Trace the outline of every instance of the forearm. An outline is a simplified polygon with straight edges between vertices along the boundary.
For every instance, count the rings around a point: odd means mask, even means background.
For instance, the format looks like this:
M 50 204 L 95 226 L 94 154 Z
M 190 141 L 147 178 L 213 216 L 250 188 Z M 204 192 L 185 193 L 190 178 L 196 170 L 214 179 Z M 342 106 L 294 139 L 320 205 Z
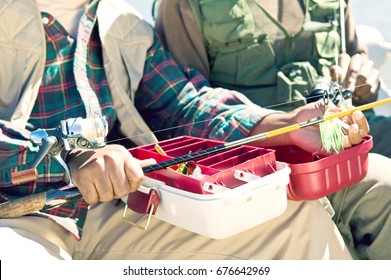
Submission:
M 301 123 L 306 122 L 310 120 L 324 115 L 324 107 L 323 102 L 319 101 L 320 102 L 313 102 L 286 113 L 273 113 L 268 115 L 252 130 L 251 135 L 255 135 L 261 133 L 270 131 L 281 128 L 285 128 L 288 126 L 292 126 L 292 130 L 289 132 L 285 129 L 283 134 L 278 135 L 263 141 L 258 141 L 255 145 L 266 146 L 296 145 L 310 152 L 319 152 L 322 148 L 319 127 L 318 125 L 313 125 L 303 128 L 299 127 Z
M 286 113 L 279 113 L 278 112 L 269 114 L 262 119 L 254 128 L 250 133 L 249 136 L 257 135 L 262 133 L 269 132 L 276 129 L 289 126 L 295 124 L 294 119 L 294 115 L 292 112 Z M 273 146 L 290 145 L 292 144 L 287 134 L 281 134 L 283 135 L 273 137 L 268 139 L 256 142 L 255 145 L 264 146 L 264 147 Z

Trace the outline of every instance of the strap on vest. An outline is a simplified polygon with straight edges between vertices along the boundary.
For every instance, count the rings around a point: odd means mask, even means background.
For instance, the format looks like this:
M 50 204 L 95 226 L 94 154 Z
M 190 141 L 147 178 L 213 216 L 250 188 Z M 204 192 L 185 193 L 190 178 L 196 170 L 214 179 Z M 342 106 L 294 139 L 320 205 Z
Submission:
M 82 16 L 79 24 L 76 47 L 74 59 L 74 74 L 77 87 L 85 107 L 86 113 L 86 118 L 97 117 L 102 117 L 99 101 L 94 91 L 91 87 L 87 74 L 87 63 L 88 43 L 95 25 L 96 19 L 96 11 L 100 0 L 93 0 L 88 7 L 86 11 Z M 86 15 L 90 12 L 88 11 L 93 11 L 94 17 L 92 20 Z

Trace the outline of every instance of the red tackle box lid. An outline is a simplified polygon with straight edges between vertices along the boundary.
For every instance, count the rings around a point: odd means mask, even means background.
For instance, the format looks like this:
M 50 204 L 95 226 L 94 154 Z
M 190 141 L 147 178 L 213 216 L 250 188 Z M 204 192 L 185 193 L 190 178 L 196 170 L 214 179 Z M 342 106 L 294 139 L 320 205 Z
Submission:
M 323 155 L 316 153 L 310 153 L 301 149 L 296 146 L 283 146 L 275 148 L 276 158 L 279 161 L 286 162 L 291 169 L 290 178 L 290 183 L 288 186 L 288 198 L 292 200 L 314 200 L 326 196 L 354 185 L 364 178 L 367 173 L 368 167 L 368 153 L 373 146 L 372 137 L 368 135 L 362 139 L 361 143 L 336 154 L 328 155 Z

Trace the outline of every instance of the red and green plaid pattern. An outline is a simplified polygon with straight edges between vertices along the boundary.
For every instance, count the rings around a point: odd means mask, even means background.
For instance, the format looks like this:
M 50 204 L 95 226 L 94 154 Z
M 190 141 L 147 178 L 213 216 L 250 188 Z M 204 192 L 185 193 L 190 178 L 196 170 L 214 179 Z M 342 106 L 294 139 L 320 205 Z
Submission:
M 210 139 L 216 139 L 229 142 L 240 139 L 246 136 L 262 118 L 267 110 L 260 111 L 259 107 L 253 105 L 248 99 L 234 91 L 219 88 L 213 89 L 201 74 L 194 69 L 178 65 L 172 57 L 164 48 L 159 39 L 155 36 L 154 45 L 148 50 L 143 77 L 136 95 L 135 104 L 145 121 L 160 139 L 170 138 L 175 136 L 188 135 Z
M 226 141 L 232 141 L 245 137 L 262 118 L 265 113 L 256 106 L 249 106 L 250 101 L 235 92 L 222 89 L 211 89 L 207 81 L 196 70 L 180 67 L 162 45 L 156 36 L 154 42 L 147 53 L 143 77 L 136 94 L 135 104 L 141 114 L 153 131 L 157 132 L 161 139 L 182 135 L 190 135 Z M 47 59 L 44 76 L 37 100 L 30 119 L 31 129 L 56 127 L 61 120 L 85 116 L 85 109 L 76 87 L 73 71 L 73 58 L 76 44 L 57 21 L 47 13 L 42 15 L 50 20 L 45 27 L 47 43 Z M 28 132 L 23 133 L 8 123 L 0 122 L 0 201 L 14 196 L 18 197 L 59 187 L 64 172 L 61 166 L 53 159 L 47 157 L 38 168 L 39 178 L 38 182 L 15 187 L 10 184 L 10 173 L 15 167 L 24 165 L 33 159 L 37 150 L 28 140 Z M 96 24 L 88 45 L 87 72 L 92 87 L 96 93 L 101 105 L 102 114 L 107 117 L 109 128 L 113 127 L 116 117 L 103 67 L 101 44 L 98 35 L 98 28 Z M 45 212 L 55 216 L 68 217 L 75 221 L 79 232 L 71 232 L 77 237 L 81 236 L 88 205 L 83 201 L 71 201 L 59 207 Z M 90 11 L 87 16 L 94 17 L 94 13 Z
M 73 63 L 76 43 L 53 17 L 46 13 L 42 13 L 42 17 L 46 17 L 49 21 L 44 26 L 47 42 L 47 56 L 44 74 L 38 96 L 29 121 L 32 130 L 39 128 L 53 128 L 58 126 L 61 120 L 86 116 L 84 105 L 76 86 L 73 70 Z M 38 167 L 39 180 L 36 182 L 10 187 L 10 174 L 16 167 L 25 165 L 33 160 L 37 149 L 28 140 L 28 133 L 22 134 L 14 131 L 12 141 L 1 143 L 0 157 L 4 160 L 0 161 L 3 172 L 0 183 L 0 192 L 7 193 L 3 197 L 11 198 L 41 192 L 51 188 L 59 187 L 65 185 L 61 181 L 64 174 L 63 168 L 51 157 L 46 157 Z M 95 25 L 89 43 L 88 41 L 87 72 L 91 86 L 97 94 L 101 107 L 102 114 L 106 117 L 110 128 L 114 125 L 116 117 L 103 67 L 103 60 L 97 25 Z M 88 205 L 82 200 L 69 202 L 56 208 L 41 211 L 54 216 L 75 218 L 79 231 L 76 236 L 81 235 L 81 229 L 84 223 Z M 12 130 L 6 126 L 0 127 L 6 136 Z M 87 17 L 91 20 L 95 15 L 95 10 L 89 10 Z M 14 136 L 18 136 L 19 140 L 17 142 Z

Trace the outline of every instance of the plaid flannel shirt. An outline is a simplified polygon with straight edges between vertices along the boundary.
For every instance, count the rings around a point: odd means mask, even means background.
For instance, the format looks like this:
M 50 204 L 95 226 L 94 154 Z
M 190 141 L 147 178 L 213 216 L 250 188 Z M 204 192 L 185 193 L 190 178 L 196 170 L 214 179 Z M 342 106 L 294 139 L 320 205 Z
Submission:
M 159 132 L 161 138 L 185 135 L 232 141 L 246 136 L 251 129 L 269 112 L 253 105 L 244 97 L 235 92 L 222 89 L 211 89 L 207 81 L 195 70 L 179 66 L 162 46 L 159 40 L 156 36 L 154 42 L 148 51 L 143 76 L 136 95 L 135 104 L 141 114 L 153 131 Z M 58 126 L 60 121 L 69 118 L 85 116 L 85 110 L 77 90 L 72 69 L 75 42 L 51 15 L 42 13 L 42 17 L 46 17 L 48 22 L 45 26 L 47 45 L 47 58 L 45 71 L 37 100 L 29 121 L 31 128 L 52 128 Z M 0 121 L 0 202 L 59 187 L 65 184 L 61 181 L 65 170 L 53 159 L 47 156 L 37 168 L 39 177 L 36 182 L 15 186 L 10 183 L 10 173 L 33 160 L 39 147 L 34 146 L 29 140 L 28 132 L 14 127 L 9 123 Z M 111 129 L 116 119 L 103 66 L 102 53 L 97 24 L 89 41 L 88 70 L 88 76 L 101 104 L 102 114 L 106 116 Z M 66 227 L 76 238 L 80 239 L 88 208 L 85 200 L 70 200 L 57 208 L 43 210 L 36 214 L 47 216 Z M 90 10 L 88 16 L 95 17 L 94 10 Z

